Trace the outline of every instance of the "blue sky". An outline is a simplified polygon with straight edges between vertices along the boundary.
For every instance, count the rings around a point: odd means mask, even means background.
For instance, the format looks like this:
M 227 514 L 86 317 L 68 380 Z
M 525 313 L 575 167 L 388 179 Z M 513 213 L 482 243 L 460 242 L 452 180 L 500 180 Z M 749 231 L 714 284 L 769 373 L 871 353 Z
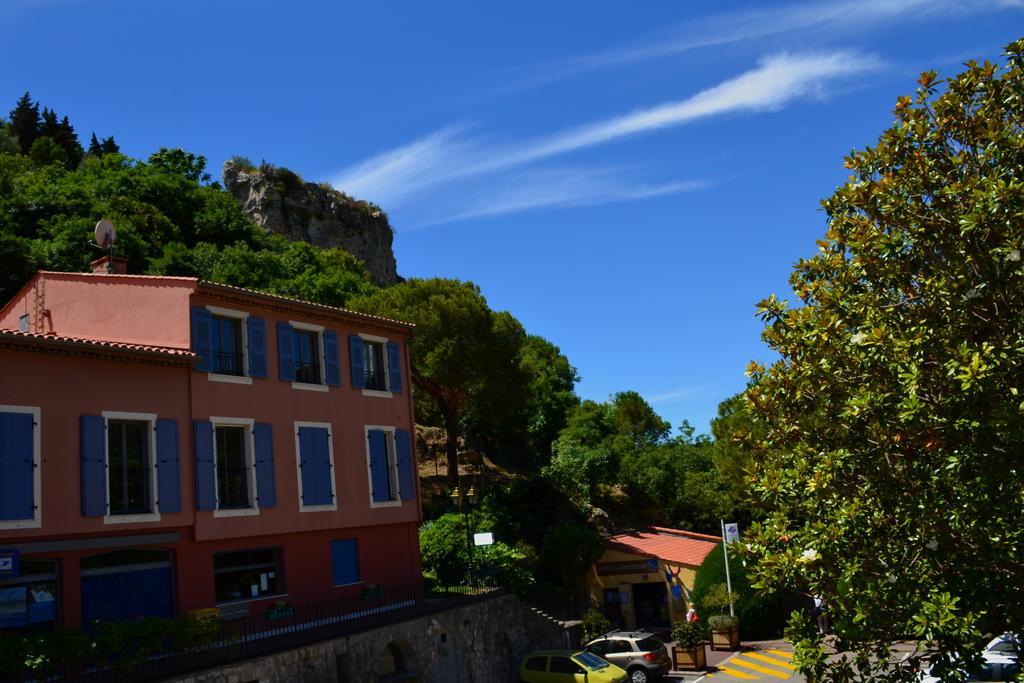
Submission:
M 408 277 L 449 276 L 477 282 L 494 308 L 511 310 L 529 330 L 557 343 L 581 372 L 580 395 L 602 401 L 618 390 L 637 389 L 675 426 L 684 418 L 705 432 L 719 402 L 743 388 L 748 360 L 768 360 L 753 304 L 773 292 L 787 297 L 791 264 L 812 253 L 825 225 L 818 203 L 846 179 L 842 155 L 870 144 L 889 123 L 896 96 L 912 92 L 918 72 L 932 67 L 953 75 L 967 58 L 995 58 L 1024 28 L 1024 0 L 873 0 L 796 3 L 710 1 L 662 2 L 372 3 L 4 0 L 0 7 L 0 109 L 9 109 L 23 92 L 72 119 L 81 137 L 115 135 L 125 153 L 142 159 L 161 146 L 178 146 L 206 156 L 215 172 L 233 154 L 271 162 L 381 205 L 392 218 L 399 272 Z

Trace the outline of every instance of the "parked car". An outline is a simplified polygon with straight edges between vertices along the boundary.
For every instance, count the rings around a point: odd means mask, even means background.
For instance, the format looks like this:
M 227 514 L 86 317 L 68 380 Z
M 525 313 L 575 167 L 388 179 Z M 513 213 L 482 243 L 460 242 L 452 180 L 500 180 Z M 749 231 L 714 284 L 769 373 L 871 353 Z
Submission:
M 543 650 L 529 653 L 523 657 L 520 667 L 520 680 L 524 683 L 624 683 L 628 680 L 626 671 L 588 651 L 564 650 Z
M 985 650 L 982 654 L 982 661 L 969 669 L 956 664 L 938 663 L 931 666 L 926 672 L 921 672 L 919 680 L 923 683 L 938 683 L 941 679 L 940 674 L 951 666 L 960 670 L 966 674 L 965 681 L 971 682 L 978 681 L 1014 681 L 1020 670 L 1019 658 L 1014 654 L 1006 654 L 998 652 L 992 652 Z
M 630 683 L 645 683 L 662 678 L 671 668 L 672 664 L 665 643 L 657 636 L 649 632 L 641 631 L 613 631 L 591 641 L 585 645 L 585 649 L 603 658 L 627 671 Z
M 1017 633 L 1006 632 L 996 637 L 989 642 L 983 652 L 986 653 L 999 654 L 1019 658 L 1020 652 L 1020 637 Z

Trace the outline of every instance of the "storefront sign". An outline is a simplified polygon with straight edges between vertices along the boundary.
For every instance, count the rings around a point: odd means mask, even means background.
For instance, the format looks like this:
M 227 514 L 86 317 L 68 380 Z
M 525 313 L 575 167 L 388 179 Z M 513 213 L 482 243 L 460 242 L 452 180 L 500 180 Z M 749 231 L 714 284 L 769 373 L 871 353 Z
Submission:
M 0 549 L 0 578 L 10 578 L 19 576 L 19 551 L 15 549 Z
M 596 568 L 597 574 L 601 576 L 621 574 L 639 574 L 656 572 L 658 569 L 658 561 L 654 559 L 643 560 L 616 562 L 597 563 Z

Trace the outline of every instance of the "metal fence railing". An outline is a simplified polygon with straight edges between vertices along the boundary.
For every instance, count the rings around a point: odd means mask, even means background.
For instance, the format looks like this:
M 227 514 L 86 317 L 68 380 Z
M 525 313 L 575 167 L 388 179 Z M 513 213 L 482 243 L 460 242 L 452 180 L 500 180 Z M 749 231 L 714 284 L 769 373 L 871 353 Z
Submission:
M 168 651 L 127 667 L 114 665 L 101 670 L 91 670 L 59 679 L 92 683 L 124 683 L 159 680 L 232 663 L 428 615 L 495 598 L 505 594 L 501 589 L 459 587 L 426 589 L 421 585 L 400 588 L 380 589 L 354 597 L 307 605 L 272 609 L 263 614 L 210 623 L 215 632 L 204 639 L 205 644 L 184 652 Z

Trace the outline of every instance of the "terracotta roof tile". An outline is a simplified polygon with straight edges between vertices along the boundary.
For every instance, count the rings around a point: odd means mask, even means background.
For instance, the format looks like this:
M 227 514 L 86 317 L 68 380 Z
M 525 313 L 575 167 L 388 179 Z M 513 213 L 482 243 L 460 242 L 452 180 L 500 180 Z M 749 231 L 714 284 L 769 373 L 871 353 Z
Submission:
M 186 361 L 199 358 L 196 354 L 187 349 L 137 344 L 108 340 L 66 336 L 49 333 L 39 333 L 6 329 L 0 329 L 0 341 L 34 341 L 44 345 L 59 346 L 108 351 L 117 351 L 143 355 L 152 355 L 182 359 Z
M 709 535 L 661 527 L 652 527 L 609 537 L 606 541 L 608 547 L 658 558 L 669 562 L 696 567 L 700 565 L 704 559 L 720 541 L 717 537 Z

